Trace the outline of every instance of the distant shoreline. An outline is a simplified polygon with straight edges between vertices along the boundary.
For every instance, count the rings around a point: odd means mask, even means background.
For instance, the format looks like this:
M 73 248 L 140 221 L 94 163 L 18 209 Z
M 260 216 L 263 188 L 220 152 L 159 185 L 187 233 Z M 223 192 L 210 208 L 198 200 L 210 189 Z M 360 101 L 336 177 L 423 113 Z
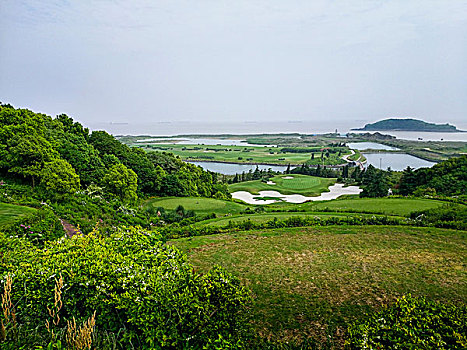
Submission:
M 357 131 L 381 131 L 383 132 L 392 131 L 405 132 L 403 131 L 412 132 L 430 132 L 457 133 L 462 133 L 467 131 L 457 129 L 457 127 L 448 123 L 444 124 L 437 124 L 423 121 L 418 119 L 408 118 L 391 118 L 378 121 L 373 123 L 367 124 L 362 128 L 354 128 L 350 130 Z
M 393 131 L 402 132 L 420 132 L 441 133 L 466 133 L 467 131 L 467 130 L 458 130 L 460 129 L 452 130 L 431 130 L 411 129 L 376 129 L 356 128 L 352 128 L 351 131 L 358 131 L 379 132 L 389 132 Z

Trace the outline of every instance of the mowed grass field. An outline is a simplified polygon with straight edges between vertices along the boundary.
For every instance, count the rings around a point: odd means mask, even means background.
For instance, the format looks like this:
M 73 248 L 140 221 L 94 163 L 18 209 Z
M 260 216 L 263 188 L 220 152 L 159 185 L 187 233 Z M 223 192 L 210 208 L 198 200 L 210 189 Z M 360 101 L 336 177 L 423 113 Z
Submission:
M 382 305 L 393 301 L 402 294 L 423 295 L 431 299 L 450 302 L 467 302 L 467 272 L 466 268 L 467 232 L 432 228 L 394 227 L 384 226 L 330 226 L 326 227 L 293 228 L 255 231 L 242 233 L 193 237 L 169 242 L 186 252 L 190 261 L 198 271 L 205 272 L 215 264 L 219 264 L 238 277 L 253 292 L 254 302 L 251 312 L 251 320 L 260 335 L 274 339 L 292 342 L 311 337 L 323 345 L 341 348 L 347 323 L 362 318 L 366 312 L 379 309 Z
M 315 196 L 328 191 L 328 187 L 336 182 L 336 179 L 332 178 L 323 178 L 304 175 L 290 174 L 276 176 L 270 179 L 275 185 L 268 184 L 259 180 L 257 180 L 242 182 L 229 185 L 229 191 L 232 193 L 238 191 L 246 191 L 256 195 L 261 191 L 277 191 L 283 194 L 299 194 L 307 196 Z
M 246 209 L 246 205 L 230 201 L 227 201 L 210 198 L 194 197 L 165 197 L 161 198 L 156 198 L 148 200 L 145 204 L 145 206 L 153 206 L 154 208 L 161 207 L 167 210 L 175 210 L 179 205 L 183 206 L 185 210 L 193 210 L 197 214 L 206 214 L 215 213 L 220 215 L 229 213 L 233 214 L 238 213 Z
M 10 204 L 4 203 L 0 203 L 0 227 L 7 225 L 15 221 L 19 217 L 27 215 L 32 213 L 36 211 L 36 209 L 28 207 Z
M 232 216 L 210 220 L 205 222 L 206 224 L 223 226 L 230 220 L 234 221 L 243 220 L 249 218 L 257 222 L 264 222 L 269 220 L 276 216 L 280 219 L 284 219 L 291 216 L 298 216 L 309 215 L 323 217 L 327 216 L 352 215 L 345 212 L 353 212 L 365 214 L 377 214 L 395 216 L 407 216 L 413 211 L 424 210 L 439 207 L 446 204 L 446 202 L 428 199 L 402 198 L 366 198 L 340 199 L 329 201 L 313 202 L 309 202 L 301 204 L 293 204 L 284 202 L 261 206 L 265 209 L 265 213 L 238 215 L 248 208 L 254 208 L 258 206 L 243 204 L 231 201 L 227 201 L 210 198 L 194 197 L 163 197 L 161 198 L 154 198 L 147 201 L 144 206 L 162 207 L 167 210 L 174 210 L 177 206 L 181 205 L 187 210 L 193 210 L 198 214 L 203 215 L 213 213 L 220 215 L 232 214 Z M 251 181 L 255 183 L 273 187 L 259 181 Z M 31 209 L 26 207 L 19 207 L 18 210 L 24 210 L 21 208 Z M 276 212 L 278 209 L 285 212 Z M 328 213 L 329 210 L 337 212 Z M 241 184 L 246 184 L 250 182 L 245 182 Z M 292 210 L 297 212 L 288 212 Z
M 330 201 L 313 202 L 309 202 L 300 206 L 301 209 L 317 211 L 324 210 L 351 211 L 366 213 L 378 213 L 390 215 L 408 216 L 412 212 L 436 208 L 446 204 L 446 202 L 428 199 L 410 198 L 356 198 L 354 199 L 338 199 Z
M 142 147 L 148 150 L 155 150 L 171 152 L 185 160 L 212 161 L 221 161 L 235 163 L 256 163 L 286 165 L 288 164 L 297 165 L 305 163 L 312 164 L 323 164 L 327 165 L 342 164 L 346 162 L 340 158 L 337 153 L 331 153 L 329 157 L 325 157 L 321 159 L 321 147 L 311 147 L 309 153 L 300 153 L 280 152 L 280 148 L 275 147 L 255 146 L 233 146 L 211 145 L 186 145 L 174 144 L 168 145 L 149 143 L 151 144 L 138 143 L 138 147 Z M 312 161 L 311 155 L 312 149 L 317 150 Z M 349 150 L 346 154 L 351 154 Z M 345 155 L 344 152 L 341 156 Z

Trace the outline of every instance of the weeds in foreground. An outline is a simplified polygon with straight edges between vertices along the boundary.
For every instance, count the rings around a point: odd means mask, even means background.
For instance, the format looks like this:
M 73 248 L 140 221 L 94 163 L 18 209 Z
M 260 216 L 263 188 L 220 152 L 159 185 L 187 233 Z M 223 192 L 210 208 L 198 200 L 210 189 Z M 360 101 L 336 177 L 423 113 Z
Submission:
M 11 300 L 12 280 L 11 276 L 8 273 L 5 283 L 4 287 L 4 291 L 2 295 L 2 303 L 1 303 L 3 314 L 3 319 L 1 320 L 0 331 L 0 337 L 3 342 L 8 338 L 8 335 L 11 331 L 13 338 L 16 333 L 17 327 L 16 315 L 14 305 Z
M 56 327 L 59 325 L 60 321 L 60 314 L 59 316 L 60 311 L 63 306 L 62 298 L 63 278 L 60 273 L 60 279 L 55 279 L 54 296 L 54 304 L 52 308 L 47 307 L 49 315 L 52 319 L 52 324 L 46 319 L 46 327 L 47 331 L 51 334 L 53 341 L 55 338 L 54 328 L 52 325 Z
M 95 328 L 96 312 L 95 311 L 91 317 L 88 320 L 84 321 L 82 325 L 78 327 L 76 321 L 74 317 L 71 321 L 67 321 L 66 342 L 70 349 L 79 350 L 90 349 L 92 344 L 92 338 L 93 332 Z

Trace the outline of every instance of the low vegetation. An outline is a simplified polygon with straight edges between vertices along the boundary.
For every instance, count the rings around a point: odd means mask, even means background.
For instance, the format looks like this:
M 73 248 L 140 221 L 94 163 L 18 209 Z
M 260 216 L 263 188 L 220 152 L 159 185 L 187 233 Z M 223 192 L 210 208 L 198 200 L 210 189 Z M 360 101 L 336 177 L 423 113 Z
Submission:
M 274 339 L 279 342 L 300 343 L 307 339 L 310 345 L 313 338 L 316 346 L 342 348 L 345 340 L 347 323 L 357 320 L 364 322 L 365 315 L 382 309 L 384 305 L 395 301 L 398 297 L 410 293 L 441 302 L 464 303 L 467 295 L 465 269 L 462 264 L 466 253 L 466 232 L 429 228 L 361 226 L 329 226 L 324 228 L 294 228 L 256 231 L 223 235 L 195 237 L 176 240 L 169 242 L 188 253 L 189 260 L 201 272 L 208 271 L 214 264 L 219 264 L 238 277 L 252 290 L 255 301 L 251 317 L 257 332 L 266 338 Z
M 0 275 L 7 276 L 4 298 L 13 302 L 3 307 L 9 314 L 2 319 L 3 331 L 2 349 L 34 348 L 42 344 L 49 344 L 49 348 L 55 349 L 58 343 L 67 343 L 67 349 L 75 349 L 68 336 L 71 329 L 76 329 L 76 323 L 86 325 L 98 335 L 89 341 L 89 346 L 82 346 L 77 349 L 89 349 L 92 341 L 98 349 L 113 349 L 117 345 L 123 349 L 149 349 L 160 348 L 175 349 L 211 346 L 222 340 L 231 345 L 239 344 L 242 331 L 246 325 L 241 319 L 247 314 L 243 312 L 250 302 L 248 292 L 237 279 L 221 268 L 215 267 L 203 275 L 198 274 L 178 250 L 161 242 L 156 234 L 133 229 L 122 229 L 104 238 L 97 231 L 87 236 L 47 243 L 46 249 L 38 250 L 23 239 L 13 239 L 0 234 L 0 251 L 2 258 L 0 265 Z
M 22 206 L 4 203 L 0 203 L 0 228 L 13 223 L 26 216 L 35 212 L 36 210 L 33 208 Z

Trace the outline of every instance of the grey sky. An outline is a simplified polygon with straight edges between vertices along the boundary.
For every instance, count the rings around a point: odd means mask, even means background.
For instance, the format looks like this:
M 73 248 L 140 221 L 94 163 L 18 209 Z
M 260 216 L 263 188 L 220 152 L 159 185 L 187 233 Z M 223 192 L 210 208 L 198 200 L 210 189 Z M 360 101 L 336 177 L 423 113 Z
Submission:
M 388 117 L 416 117 L 435 122 L 467 123 L 467 2 L 463 0 L 442 0 L 340 1 L 330 0 L 286 1 L 240 0 L 232 1 L 210 0 L 134 0 L 130 1 L 86 0 L 0 0 L 0 101 L 53 115 L 63 112 L 87 124 L 99 121 L 129 122 L 197 120 L 206 121 L 324 120 L 376 120 Z

